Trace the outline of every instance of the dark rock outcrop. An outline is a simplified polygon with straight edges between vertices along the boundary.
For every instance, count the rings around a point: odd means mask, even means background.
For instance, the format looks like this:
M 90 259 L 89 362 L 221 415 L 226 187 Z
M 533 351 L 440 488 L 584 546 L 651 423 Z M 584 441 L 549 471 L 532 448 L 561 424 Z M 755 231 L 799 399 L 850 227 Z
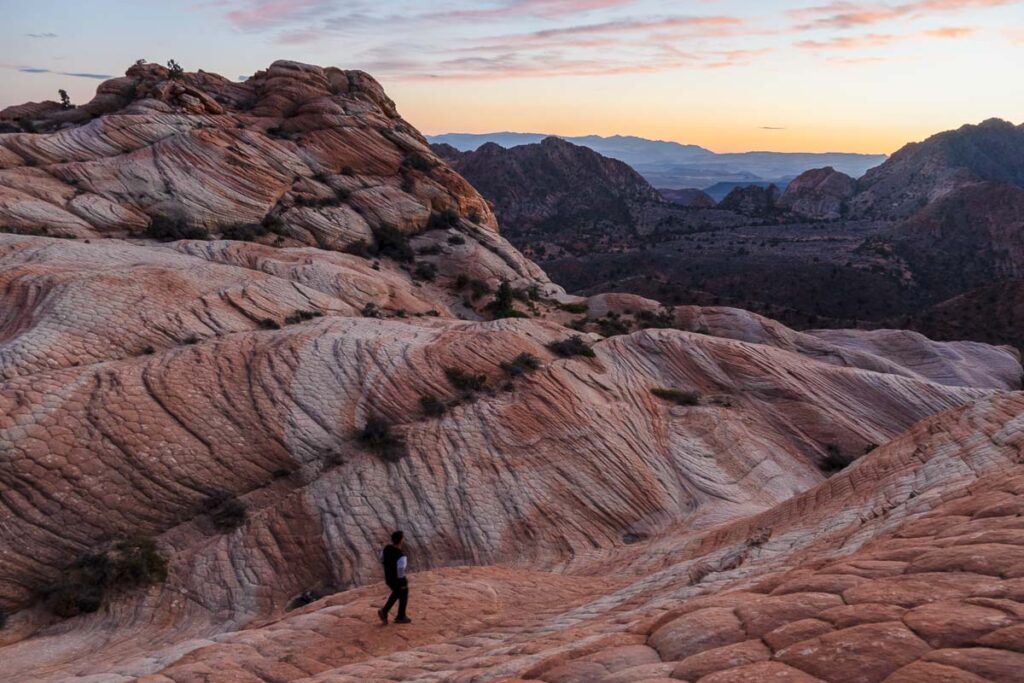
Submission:
M 905 219 L 930 203 L 967 185 L 987 181 L 1024 187 L 1024 128 L 999 119 L 991 119 L 977 125 L 966 125 L 956 130 L 939 133 L 922 142 L 908 144 L 890 157 L 885 163 L 869 171 L 858 182 L 858 193 L 851 203 L 851 211 L 854 215 Z
M 801 217 L 816 220 L 837 220 L 845 214 L 848 202 L 855 192 L 857 182 L 849 176 L 836 171 L 830 167 L 810 170 L 800 175 L 789 184 L 779 200 L 779 206 Z
M 674 204 L 690 208 L 714 208 L 717 204 L 712 197 L 702 190 L 693 188 L 679 189 L 663 189 L 658 190 L 663 197 Z

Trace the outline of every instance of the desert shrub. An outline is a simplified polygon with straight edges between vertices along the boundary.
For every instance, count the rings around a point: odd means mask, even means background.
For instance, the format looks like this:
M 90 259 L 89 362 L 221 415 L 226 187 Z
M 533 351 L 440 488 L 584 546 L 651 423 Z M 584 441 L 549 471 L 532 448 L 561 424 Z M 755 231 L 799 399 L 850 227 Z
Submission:
M 414 277 L 417 279 L 431 281 L 435 280 L 437 275 L 438 270 L 436 264 L 425 262 L 419 262 L 414 269 Z
M 153 217 L 145 232 L 146 236 L 157 240 L 168 241 L 187 239 L 203 240 L 209 237 L 208 231 L 204 228 L 191 225 L 183 217 L 158 215 Z
M 258 325 L 261 329 L 268 330 L 277 330 L 281 329 L 281 325 L 276 320 L 269 318 L 264 318 L 259 321 Z
M 155 349 L 152 345 L 148 345 L 142 349 L 141 353 L 144 355 L 151 355 L 155 353 Z
M 698 392 L 667 388 L 651 388 L 651 394 L 661 399 L 670 401 L 679 405 L 692 406 L 699 405 L 700 401 L 700 395 Z
M 335 196 L 339 201 L 343 202 L 349 200 L 352 194 L 350 190 L 346 188 L 342 187 L 335 190 Z
M 471 279 L 468 284 L 470 291 L 471 300 L 475 301 L 491 292 L 492 290 L 489 284 L 483 280 L 475 279 Z
M 352 176 L 357 175 L 353 167 L 347 165 L 342 167 L 340 171 L 341 175 L 348 176 Z
M 819 466 L 822 471 L 829 474 L 833 474 L 846 468 L 853 461 L 848 455 L 843 454 L 839 446 L 833 443 L 826 444 L 826 453 Z
M 110 551 L 83 555 L 65 570 L 57 584 L 44 591 L 43 604 L 51 613 L 64 618 L 97 611 L 102 605 L 106 589 L 128 588 L 166 581 L 167 575 L 167 562 L 159 553 L 155 542 L 151 538 L 139 536 L 118 542 Z
M 571 337 L 548 344 L 548 348 L 553 352 L 562 357 L 572 357 L 576 356 L 591 357 L 595 357 L 595 353 L 580 335 L 572 335 Z
M 183 340 L 183 343 L 187 345 L 192 345 L 197 344 L 200 340 L 198 336 L 194 334 L 191 334 Z
M 493 300 L 485 308 L 491 312 L 495 319 L 508 318 L 525 318 L 530 316 L 515 309 L 513 301 L 516 297 L 510 285 L 507 281 L 502 281 Z
M 359 240 L 346 246 L 343 250 L 346 253 L 364 258 L 369 258 L 372 256 L 371 252 L 372 250 L 371 245 L 364 240 Z
M 167 63 L 167 67 L 169 71 L 168 76 L 172 79 L 181 79 L 184 75 L 184 70 L 174 59 L 170 59 Z
M 667 309 L 655 313 L 648 311 L 641 311 L 637 316 L 638 323 L 641 328 L 673 328 L 675 325 L 674 315 L 671 310 Z
M 479 224 L 482 219 L 482 217 L 478 209 L 473 209 L 468 213 L 468 218 L 471 222 Z
M 392 225 L 385 224 L 372 229 L 375 241 L 373 248 L 374 255 L 387 256 L 401 262 L 412 262 L 414 258 L 414 253 L 406 235 Z
M 505 373 L 511 377 L 517 377 L 539 369 L 541 364 L 539 359 L 531 354 L 524 352 L 515 357 L 512 361 L 507 361 L 500 363 L 500 366 Z
M 486 387 L 486 376 L 482 374 L 477 375 L 469 373 L 459 368 L 449 367 L 444 369 L 446 377 L 452 386 L 461 391 L 469 392 L 480 391 Z
M 286 325 L 293 325 L 319 317 L 323 316 L 323 312 L 317 311 L 301 310 L 297 310 L 285 317 L 284 321 Z
M 447 241 L 449 245 L 464 245 L 466 241 L 464 237 L 460 235 L 450 235 Z
M 380 318 L 384 316 L 376 304 L 369 302 L 362 308 L 361 314 L 363 317 L 372 318 Z
M 422 395 L 419 400 L 423 414 L 429 417 L 437 417 L 443 415 L 447 409 L 446 405 L 434 395 Z
M 58 91 L 62 109 L 67 110 L 73 108 L 70 98 L 66 90 L 60 88 Z
M 245 504 L 229 493 L 222 492 L 207 497 L 203 502 L 201 508 L 217 529 L 223 531 L 231 531 L 240 527 L 245 523 L 247 516 L 247 509 Z
M 37 130 L 32 119 L 26 116 L 17 118 L 17 122 L 22 130 L 28 133 L 36 133 Z
M 451 209 L 447 209 L 439 212 L 432 212 L 425 230 L 446 230 L 454 227 L 458 225 L 460 218 L 457 212 Z
M 574 314 L 585 314 L 588 310 L 588 306 L 586 302 L 580 302 L 578 303 L 564 303 L 557 306 L 562 310 Z
M 619 335 L 628 334 L 630 330 L 629 324 L 614 314 L 610 314 L 606 317 L 598 320 L 598 327 L 601 334 L 606 337 L 610 337 Z
M 418 153 L 414 152 L 405 158 L 404 163 L 408 167 L 421 172 L 426 173 L 430 171 L 434 168 L 435 164 L 425 157 Z
M 165 581 L 167 577 L 167 561 L 159 554 L 155 541 L 149 537 L 137 536 L 118 542 L 109 558 L 109 584 L 115 586 L 139 586 Z
M 261 223 L 254 223 L 252 224 L 238 224 L 226 227 L 221 230 L 221 237 L 226 240 L 243 241 L 251 241 L 270 232 L 268 228 Z
M 358 436 L 358 440 L 369 449 L 389 460 L 396 460 L 404 456 L 404 442 L 400 436 L 394 433 L 390 422 L 379 416 L 373 416 L 368 419 Z

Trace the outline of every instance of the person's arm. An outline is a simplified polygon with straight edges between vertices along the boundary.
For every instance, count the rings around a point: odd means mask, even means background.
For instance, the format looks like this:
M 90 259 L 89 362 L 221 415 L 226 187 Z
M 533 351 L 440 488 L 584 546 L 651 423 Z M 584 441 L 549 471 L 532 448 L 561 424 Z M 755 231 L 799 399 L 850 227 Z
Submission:
M 399 559 L 397 565 L 397 578 L 405 578 L 406 569 L 407 565 L 407 559 L 405 555 L 402 555 Z

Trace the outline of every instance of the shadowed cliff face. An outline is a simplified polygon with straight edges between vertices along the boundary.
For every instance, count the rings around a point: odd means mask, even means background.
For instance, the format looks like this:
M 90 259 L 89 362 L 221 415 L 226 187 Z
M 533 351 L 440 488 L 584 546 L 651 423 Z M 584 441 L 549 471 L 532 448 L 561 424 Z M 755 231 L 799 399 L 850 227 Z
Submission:
M 1014 351 L 982 344 L 938 343 L 907 332 L 817 331 L 805 334 L 737 308 L 662 307 L 633 295 L 569 298 L 502 238 L 474 189 L 428 152 L 373 81 L 358 73 L 279 62 L 241 85 L 204 73 L 172 78 L 157 66 L 135 67 L 79 112 L 30 107 L 36 133 L 0 134 L 2 214 L 21 233 L 0 236 L 0 610 L 8 616 L 0 637 L 6 676 L 32 681 L 569 680 L 639 681 L 751 665 L 743 675 L 819 675 L 830 653 L 883 644 L 866 680 L 879 680 L 902 666 L 958 666 L 953 648 L 984 641 L 999 667 L 1013 654 L 1017 600 L 1014 513 L 1020 474 L 1020 362 Z M 109 589 L 99 610 L 61 620 L 43 598 L 86 558 L 140 535 L 153 540 L 168 569 L 167 581 Z M 372 625 L 380 544 L 396 526 L 408 534 L 416 623 L 404 632 Z M 947 574 L 956 627 L 888 585 L 894 575 Z M 285 169 L 282 175 L 228 171 L 226 139 L 248 135 L 252 168 Z M 228 222 L 251 211 L 279 217 L 265 235 L 232 233 Z M 154 218 L 212 238 L 159 241 L 152 236 Z M 89 158 L 30 167 L 18 162 L 60 147 Z M 367 245 L 346 253 L 349 214 L 369 225 Z M 593 331 L 596 320 L 630 322 L 629 333 L 605 338 Z M 954 543 L 927 515 L 965 526 Z M 300 198 L 331 187 L 336 204 Z M 831 609 L 864 603 L 875 618 Z M 747 648 L 739 659 L 716 649 L 737 644 Z M 401 161 L 413 150 L 435 165 Z M 122 124 L 120 143 L 100 132 Z M 237 514 L 225 521 L 222 501 L 232 501 Z M 302 594 L 319 602 L 290 611 Z M 72 170 L 86 190 L 67 190 Z M 264 116 L 284 131 L 266 135 Z M 956 545 L 986 545 L 974 556 Z M 842 670 L 863 670 L 856 656 Z

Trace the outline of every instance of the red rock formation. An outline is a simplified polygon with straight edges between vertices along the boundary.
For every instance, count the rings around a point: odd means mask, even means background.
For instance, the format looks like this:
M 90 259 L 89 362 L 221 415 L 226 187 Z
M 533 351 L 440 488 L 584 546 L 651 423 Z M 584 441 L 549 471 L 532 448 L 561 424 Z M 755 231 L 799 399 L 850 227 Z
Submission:
M 1008 681 L 1020 670 L 1022 435 L 1019 355 L 1007 348 L 933 341 L 903 332 L 796 332 L 759 316 L 728 308 L 659 309 L 657 302 L 619 294 L 574 301 L 503 240 L 474 190 L 427 151 L 366 74 L 279 62 L 242 85 L 200 72 L 178 79 L 151 65 L 135 67 L 78 110 L 38 113 L 37 132 L 0 135 L 4 220 L 20 231 L 81 237 L 0 234 L 0 608 L 7 619 L 0 636 L 4 676 L 12 681 L 172 681 L 541 680 L 545 681 L 912 680 L 945 675 Z M 52 599 L 125 540 L 142 536 L 167 563 L 166 581 L 109 584 L 100 604 L 56 610 Z M 376 552 L 388 530 L 406 529 L 413 565 L 413 625 L 403 630 L 376 624 L 372 605 L 381 598 Z M 595 315 L 647 316 L 652 328 L 609 338 L 580 337 L 593 356 L 551 345 L 570 338 L 573 302 Z M 237 236 L 228 220 L 277 215 L 272 235 L 162 242 L 139 236 L 158 225 Z M 378 230 L 375 259 L 345 252 L 354 215 Z M 473 288 L 514 281 L 513 300 L 471 301 Z M 388 427 L 369 440 L 362 429 L 373 420 Z M 409 253 L 387 224 L 409 234 Z

